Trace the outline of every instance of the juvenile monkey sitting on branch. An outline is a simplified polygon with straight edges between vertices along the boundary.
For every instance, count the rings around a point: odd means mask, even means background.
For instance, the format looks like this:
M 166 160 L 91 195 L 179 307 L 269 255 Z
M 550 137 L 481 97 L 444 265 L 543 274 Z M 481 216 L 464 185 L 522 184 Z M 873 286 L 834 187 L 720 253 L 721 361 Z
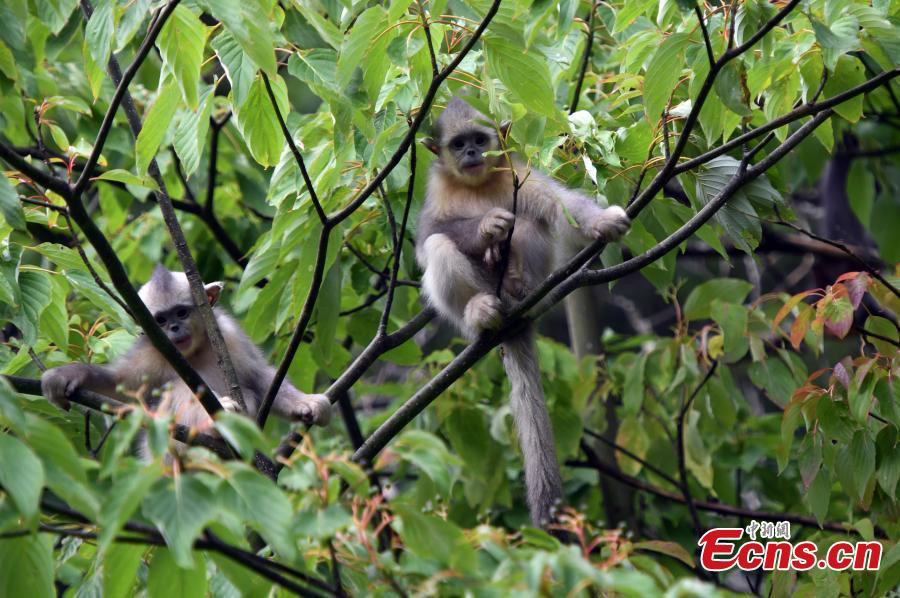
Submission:
M 458 97 L 452 100 L 435 123 L 433 138 L 425 139 L 425 145 L 438 156 L 429 174 L 425 201 L 419 217 L 416 253 L 419 264 L 424 269 L 423 290 L 433 307 L 472 340 L 485 330 L 499 328 L 505 310 L 528 293 L 549 274 L 553 266 L 596 238 L 608 242 L 618 240 L 631 226 L 625 211 L 617 206 L 603 208 L 575 190 L 568 189 L 550 177 L 506 156 L 484 155 L 501 149 L 500 135 L 505 136 L 509 125 L 493 128 L 486 117 Z M 554 504 L 562 499 L 562 486 L 550 421 L 543 393 L 532 331 L 528 328 L 503 341 L 503 363 L 511 384 L 511 407 L 525 464 L 527 499 L 533 524 L 544 527 L 552 520 Z
M 210 417 L 188 386 L 183 382 L 163 356 L 141 335 L 122 357 L 108 365 L 75 364 L 49 369 L 41 376 L 42 395 L 61 408 L 68 409 L 70 395 L 81 388 L 128 401 L 138 396 L 152 408 L 162 408 L 174 414 L 176 423 L 204 428 L 212 424 Z M 167 336 L 203 379 L 227 410 L 238 411 L 240 407 L 228 395 L 228 386 L 209 340 L 202 318 L 194 306 L 187 278 L 183 272 L 171 272 L 159 265 L 139 291 L 139 296 Z M 218 307 L 214 312 L 233 363 L 248 414 L 254 416 L 275 372 L 256 345 L 247 337 L 235 320 Z M 323 394 L 304 394 L 285 379 L 277 393 L 273 406 L 276 413 L 290 419 L 321 425 L 327 424 L 331 415 L 331 403 Z M 204 285 L 210 305 L 216 304 L 224 283 L 215 282 Z

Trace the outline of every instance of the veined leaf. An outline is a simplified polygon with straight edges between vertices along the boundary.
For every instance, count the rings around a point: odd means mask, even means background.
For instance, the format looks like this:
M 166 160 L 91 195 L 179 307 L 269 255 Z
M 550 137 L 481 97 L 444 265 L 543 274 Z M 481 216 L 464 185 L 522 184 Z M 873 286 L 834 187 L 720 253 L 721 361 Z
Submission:
M 45 478 L 43 464 L 29 447 L 16 438 L 3 432 L 0 436 L 0 484 L 9 495 L 19 512 L 26 521 L 30 522 L 38 512 L 38 505 Z
M 135 143 L 136 165 L 137 170 L 141 175 L 146 174 L 149 165 L 155 156 L 171 123 L 180 99 L 178 88 L 174 81 L 170 80 L 160 87 L 157 97 L 145 119 L 143 125 Z
M 169 17 L 155 42 L 163 58 L 163 69 L 174 76 L 186 104 L 192 109 L 196 109 L 198 105 L 198 87 L 204 46 L 209 31 L 195 14 L 183 5 L 178 5 Z

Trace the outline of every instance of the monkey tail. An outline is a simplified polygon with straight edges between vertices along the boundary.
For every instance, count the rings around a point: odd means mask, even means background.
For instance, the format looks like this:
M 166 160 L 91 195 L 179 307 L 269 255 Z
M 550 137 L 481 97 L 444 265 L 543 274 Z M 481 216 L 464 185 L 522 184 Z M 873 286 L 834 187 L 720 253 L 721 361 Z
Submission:
M 503 343 L 503 363 L 511 384 L 511 408 L 518 433 L 519 441 L 524 461 L 527 496 L 532 522 L 535 526 L 544 527 L 551 521 L 553 508 L 563 496 L 561 479 L 556 456 L 555 443 L 541 383 L 540 372 L 532 330 L 529 328 Z

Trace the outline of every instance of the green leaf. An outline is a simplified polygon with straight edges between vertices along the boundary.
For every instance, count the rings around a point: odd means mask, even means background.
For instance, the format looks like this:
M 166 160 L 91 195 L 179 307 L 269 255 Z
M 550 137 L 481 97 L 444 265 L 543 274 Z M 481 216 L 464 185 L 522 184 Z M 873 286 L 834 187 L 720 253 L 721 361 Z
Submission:
M 876 475 L 877 481 L 887 495 L 893 500 L 895 500 L 898 481 L 900 478 L 900 446 L 898 446 L 895 438 L 896 434 L 889 427 L 885 427 L 879 435 L 877 444 L 880 458 Z
M 625 29 L 639 16 L 645 13 L 646 9 L 653 3 L 648 0 L 630 0 L 623 3 L 623 6 L 616 12 L 615 23 L 612 33 L 616 34 L 621 32 Z
M 657 49 L 647 68 L 644 78 L 643 90 L 645 117 L 655 127 L 668 103 L 669 99 L 680 76 L 684 64 L 683 51 L 687 44 L 690 36 L 686 33 L 675 33 L 668 36 Z
M 153 559 L 150 564 L 147 585 L 148 594 L 149 598 L 194 598 L 206 595 L 207 585 L 205 559 L 200 552 L 192 567 L 180 567 L 169 550 L 164 547 L 160 547 L 155 550 Z
M 736 246 L 750 255 L 759 243 L 761 236 L 761 225 L 755 208 L 749 199 L 745 191 L 741 190 L 734 194 L 723 207 L 716 212 L 714 219 L 725 231 Z M 700 206 L 705 206 L 719 196 L 738 171 L 739 162 L 728 155 L 712 159 L 698 170 L 695 175 L 697 181 L 696 194 Z
M 131 470 L 126 470 L 118 475 L 112 484 L 99 516 L 99 521 L 101 528 L 98 540 L 98 552 L 102 553 L 110 544 L 144 497 L 150 487 L 162 474 L 162 468 L 158 462 L 146 467 L 132 466 Z M 129 421 L 140 422 L 140 418 L 135 418 Z
M 740 360 L 749 350 L 749 343 L 747 338 L 748 310 L 741 305 L 727 302 L 714 298 L 711 305 L 711 315 L 713 319 L 722 329 L 724 336 L 725 359 L 727 363 L 734 363 Z
M 176 82 L 187 105 L 192 109 L 196 109 L 198 105 L 198 87 L 204 48 L 209 31 L 195 14 L 183 5 L 178 5 L 170 15 L 155 42 L 163 58 L 163 70 L 173 75 Z M 171 119 L 171 114 L 165 125 Z
M 831 98 L 865 82 L 866 78 L 864 66 L 860 61 L 850 56 L 845 55 L 839 57 L 832 73 L 830 72 L 823 91 L 825 98 Z M 860 94 L 833 107 L 834 111 L 850 122 L 856 122 L 862 117 L 864 94 Z
M 445 496 L 449 496 L 452 485 L 456 478 L 460 462 L 458 457 L 449 453 L 441 440 L 432 434 L 422 430 L 407 430 L 400 435 L 394 443 L 394 449 L 401 458 L 409 461 L 426 473 Z
M 6 44 L 0 41 L 0 73 L 2 73 L 8 78 L 13 81 L 18 81 L 18 73 L 15 58 L 10 49 Z
M 12 319 L 22 332 L 26 342 L 31 345 L 36 342 L 41 315 L 50 301 L 52 293 L 52 286 L 47 273 L 39 271 L 29 271 L 19 272 L 19 285 L 21 304 Z
M 746 73 L 740 61 L 733 61 L 726 64 L 718 74 L 714 82 L 715 91 L 725 106 L 733 112 L 743 117 L 748 117 L 752 115 L 749 105 L 749 96 L 746 85 Z
M 0 541 L 0 596 L 13 597 L 48 597 L 57 595 L 54 586 L 54 562 L 52 553 L 53 537 L 46 534 L 31 534 L 19 537 L 7 538 Z
M 644 385 L 645 370 L 648 357 L 648 353 L 642 353 L 637 358 L 632 366 L 627 369 L 623 392 L 623 406 L 625 414 L 637 414 L 642 406 L 645 392 Z
M 392 509 L 399 515 L 400 521 L 398 532 L 407 548 L 423 558 L 432 559 L 442 564 L 446 563 L 464 570 L 474 565 L 476 555 L 460 529 L 452 523 L 431 515 L 427 515 L 405 505 L 395 504 Z
M 31 449 L 16 438 L 7 434 L 0 434 L 0 484 L 9 495 L 18 510 L 26 521 L 30 522 L 38 512 L 38 505 L 45 478 L 43 465 Z M 21 595 L 19 594 L 1 594 L 5 595 Z M 5 545 L 5 540 L 0 545 Z
M 340 310 L 341 286 L 342 273 L 339 259 L 335 262 L 327 272 L 322 283 L 316 306 L 318 316 L 314 346 L 315 354 L 319 355 L 324 362 L 331 361 Z
M 24 211 L 19 200 L 18 194 L 15 189 L 4 175 L 0 174 L 0 213 L 2 213 L 8 225 L 14 229 L 21 230 L 25 230 L 26 224 Z
M 224 29 L 211 40 L 211 45 L 224 69 L 231 85 L 233 102 L 236 107 L 242 106 L 246 100 L 257 73 L 257 65 L 242 49 L 239 43 L 229 31 Z
M 848 14 L 836 20 L 830 28 L 814 18 L 810 18 L 817 41 L 822 50 L 823 59 L 829 71 L 834 71 L 839 57 L 859 47 L 858 30 L 858 20 L 853 16 Z
M 253 71 L 261 67 L 270 77 L 278 74 L 274 49 L 275 43 L 269 23 L 274 20 L 271 9 L 272 3 L 259 0 L 206 0 L 201 3 L 213 16 L 225 23 L 225 31 L 239 44 L 241 52 L 254 64 Z
M 806 501 L 811 511 L 820 525 L 823 523 L 827 515 L 830 500 L 831 488 L 830 475 L 826 468 L 821 468 L 809 487 L 806 494 Z
M 233 472 L 225 479 L 240 499 L 238 507 L 242 516 L 272 547 L 280 556 L 288 560 L 293 560 L 296 555 L 296 544 L 291 532 L 292 506 L 286 495 L 272 482 L 257 472 L 243 465 L 234 464 L 231 468 Z
M 134 322 L 118 303 L 113 300 L 105 291 L 101 289 L 87 272 L 82 270 L 66 270 L 65 275 L 67 280 L 76 290 L 104 313 L 108 315 L 133 332 L 135 328 Z
M 365 10 L 357 19 L 349 33 L 343 39 L 337 62 L 337 85 L 342 88 L 348 85 L 355 70 L 362 64 L 367 53 L 372 51 L 373 42 L 378 34 L 385 26 L 386 10 L 380 6 L 375 5 Z M 377 96 L 371 99 L 376 100 Z
M 146 175 L 140 176 L 123 169 L 113 169 L 104 172 L 100 175 L 91 179 L 94 180 L 105 180 L 119 182 L 130 185 L 134 185 L 156 191 L 160 190 L 157 184 L 151 177 Z M 146 130 L 146 125 L 141 131 Z M 147 162 L 149 165 L 149 158 Z
M 262 76 L 257 76 L 250 88 L 245 102 L 236 109 L 237 126 L 248 146 L 254 159 L 265 168 L 277 164 L 283 147 L 286 143 L 278 120 L 266 90 Z M 289 106 L 285 81 L 279 76 L 269 78 L 273 93 L 283 118 L 287 118 Z
M 93 13 L 85 28 L 85 40 L 94 62 L 100 65 L 106 65 L 109 59 L 111 47 L 115 34 L 114 2 L 110 0 L 101 0 L 93 4 Z
M 718 299 L 723 302 L 741 304 L 753 288 L 752 284 L 743 280 L 728 278 L 716 278 L 700 284 L 692 290 L 683 306 L 683 314 L 685 319 L 690 320 L 706 319 L 711 317 L 711 307 L 714 299 Z
M 123 598 L 132 595 L 132 590 L 138 581 L 137 574 L 142 557 L 147 550 L 147 546 L 115 543 L 108 550 L 103 560 L 102 576 L 103 584 L 103 598 Z
M 512 93 L 515 99 L 522 103 L 529 109 L 553 119 L 559 118 L 555 102 L 555 93 L 545 60 L 540 60 L 534 51 L 526 53 L 521 46 L 506 39 L 494 36 L 484 37 L 487 65 L 490 73 L 497 76 Z
M 864 326 L 864 330 L 892 340 L 895 342 L 900 342 L 900 333 L 892 322 L 886 318 L 879 316 L 869 315 L 866 320 Z M 876 346 L 879 352 L 885 356 L 889 356 L 895 353 L 897 349 L 895 345 L 875 337 L 871 335 L 867 340 Z
M 634 549 L 641 550 L 646 550 L 666 555 L 677 559 L 684 563 L 689 567 L 694 568 L 695 566 L 694 561 L 690 554 L 679 544 L 675 542 L 671 542 L 654 540 L 638 542 L 634 543 Z
M 197 171 L 206 141 L 207 134 L 210 126 L 210 115 L 212 107 L 213 85 L 205 86 L 199 100 L 200 104 L 197 110 L 186 109 L 181 111 L 181 116 L 173 140 L 173 146 L 182 164 L 185 176 L 189 178 Z
M 58 427 L 39 417 L 28 416 L 27 441 L 41 459 L 43 464 L 47 486 L 56 494 L 78 510 L 90 517 L 96 517 L 100 509 L 100 502 L 89 484 L 82 464 L 75 449 L 69 440 Z
M 159 92 L 155 101 L 148 113 L 135 143 L 136 163 L 136 169 L 141 175 L 146 174 L 149 165 L 155 156 L 172 121 L 179 102 L 179 94 L 178 89 L 174 82 L 170 81 L 160 87 Z M 196 105 L 196 97 L 193 104 Z
M 353 521 L 350 512 L 340 504 L 334 504 L 322 509 L 307 509 L 300 513 L 297 519 L 296 524 L 292 532 L 293 536 L 321 539 L 333 537 L 337 533 L 351 526 Z
M 862 500 L 867 485 L 874 472 L 875 466 L 875 445 L 865 432 L 861 430 L 854 433 L 853 438 L 849 445 L 839 450 L 835 464 L 836 471 L 846 492 L 857 501 Z
M 72 12 L 78 4 L 78 0 L 36 0 L 37 15 L 41 23 L 50 29 L 54 35 L 58 35 L 66 25 Z
M 229 444 L 235 447 L 244 459 L 252 459 L 255 450 L 266 451 L 270 448 L 261 430 L 254 420 L 242 414 L 228 412 L 223 410 L 215 416 L 215 428 Z
M 183 475 L 175 479 L 162 479 L 151 489 L 143 503 L 143 513 L 156 524 L 166 541 L 178 566 L 188 569 L 194 566 L 192 555 L 192 545 L 206 524 L 217 519 L 219 507 L 215 496 L 208 486 L 192 475 Z

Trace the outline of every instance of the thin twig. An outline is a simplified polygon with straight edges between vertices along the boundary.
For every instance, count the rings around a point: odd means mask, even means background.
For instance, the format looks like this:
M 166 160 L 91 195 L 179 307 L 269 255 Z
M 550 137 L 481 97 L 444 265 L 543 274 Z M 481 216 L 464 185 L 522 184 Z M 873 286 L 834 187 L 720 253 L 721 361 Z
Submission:
M 853 251 L 846 244 L 817 235 L 783 219 L 772 222 L 792 229 L 800 233 L 809 238 L 833 247 L 841 251 L 856 262 L 868 273 L 876 279 L 898 298 L 900 298 L 900 291 L 892 284 L 875 268 L 870 265 Z
M 284 137 L 288 144 L 300 169 L 306 188 L 321 223 L 325 224 L 328 220 L 317 195 L 313 184 L 310 178 L 302 155 L 296 145 L 282 115 L 273 91 L 271 85 L 268 75 L 264 71 L 260 71 L 271 104 L 276 115 Z
M 131 317 L 132 313 L 128 305 L 123 301 L 119 295 L 109 288 L 99 275 L 93 266 L 76 235 L 75 230 L 67 209 L 63 212 L 72 240 L 73 245 L 87 269 L 96 284 L 108 295 Z
M 703 529 L 689 488 L 684 441 L 684 427 L 686 415 L 692 403 L 700 391 L 712 376 L 717 368 L 718 363 L 716 359 L 711 365 L 704 377 L 691 394 L 682 404 L 677 421 L 677 444 L 681 491 L 690 513 L 696 537 L 701 537 Z
M 702 32 L 703 36 L 709 63 L 711 68 L 715 65 L 716 61 L 714 55 L 711 42 L 704 18 L 703 14 L 700 9 L 698 3 L 694 3 L 694 11 L 698 19 Z
M 410 147 L 409 176 L 406 199 L 400 225 L 399 235 L 395 234 L 395 241 L 391 274 L 387 287 L 387 297 L 376 334 L 380 336 L 385 336 L 395 294 L 399 272 L 403 242 L 406 231 L 410 209 L 413 199 L 415 182 L 416 162 L 416 148 L 414 144 Z M 385 203 L 389 205 L 386 198 Z
M 844 524 L 833 522 L 823 522 L 821 526 L 815 518 L 790 513 L 757 511 L 715 502 L 696 501 L 695 505 L 698 509 L 712 512 L 727 516 L 742 517 L 764 521 L 786 521 L 807 527 L 818 529 L 824 529 L 841 533 L 859 533 L 856 529 Z M 672 493 L 621 472 L 615 467 L 599 458 L 593 450 L 588 446 L 585 452 L 588 458 L 587 462 L 569 461 L 567 465 L 577 467 L 588 467 L 613 478 L 636 489 L 673 502 L 684 504 L 684 497 L 680 494 Z
M 435 52 L 431 36 L 430 28 L 423 4 L 421 0 L 416 0 L 419 11 L 422 26 L 427 42 L 432 69 L 432 76 L 437 77 L 439 73 Z
M 593 438 L 600 441 L 638 463 L 645 469 L 651 472 L 664 480 L 676 488 L 680 490 L 681 486 L 677 480 L 651 463 L 613 441 L 592 430 L 585 428 L 583 432 Z
M 579 70 L 579 74 L 570 104 L 569 115 L 577 111 L 581 91 L 588 67 L 591 61 L 594 32 L 593 23 L 597 5 L 597 1 L 592 1 L 590 10 L 587 20 L 587 34 L 584 51 L 582 57 L 581 66 Z

